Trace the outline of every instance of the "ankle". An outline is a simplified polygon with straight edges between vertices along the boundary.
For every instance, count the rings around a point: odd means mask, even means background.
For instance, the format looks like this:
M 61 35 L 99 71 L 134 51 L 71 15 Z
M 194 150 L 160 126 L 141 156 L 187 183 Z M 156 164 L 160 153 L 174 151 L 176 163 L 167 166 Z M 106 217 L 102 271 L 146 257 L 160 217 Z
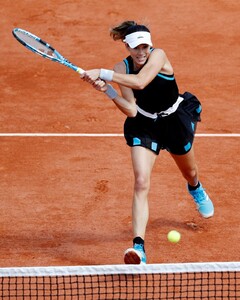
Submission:
M 200 187 L 200 182 L 198 181 L 197 185 L 193 186 L 188 183 L 188 187 L 189 191 L 193 191 Z
M 134 238 L 133 241 L 133 245 L 136 244 L 142 245 L 143 246 L 143 250 L 145 251 L 144 244 L 144 240 L 140 237 L 138 236 Z

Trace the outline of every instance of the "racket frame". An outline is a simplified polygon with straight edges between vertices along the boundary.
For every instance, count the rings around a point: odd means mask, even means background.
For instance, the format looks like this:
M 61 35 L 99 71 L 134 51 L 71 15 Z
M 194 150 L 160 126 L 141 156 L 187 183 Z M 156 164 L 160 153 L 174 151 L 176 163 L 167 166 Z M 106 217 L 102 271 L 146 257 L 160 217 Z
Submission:
M 69 61 L 64 57 L 55 49 L 49 44 L 37 36 L 25 30 L 18 28 L 14 28 L 12 31 L 13 36 L 15 37 L 18 42 L 19 42 L 28 49 L 33 52 L 39 55 L 52 61 L 57 62 L 65 66 L 70 68 L 80 74 L 83 74 L 85 71 L 81 68 L 75 65 Z M 40 43 L 48 48 L 54 53 L 56 57 L 54 57 L 40 51 L 23 40 L 17 35 L 17 32 L 21 32 L 21 33 L 26 35 Z

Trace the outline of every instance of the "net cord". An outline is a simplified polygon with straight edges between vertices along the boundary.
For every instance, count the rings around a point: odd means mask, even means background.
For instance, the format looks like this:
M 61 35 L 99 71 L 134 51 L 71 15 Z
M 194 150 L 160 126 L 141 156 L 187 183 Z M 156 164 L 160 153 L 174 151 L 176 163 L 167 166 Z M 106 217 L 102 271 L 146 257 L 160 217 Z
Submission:
M 177 273 L 216 272 L 240 272 L 240 262 L 209 262 L 207 263 L 192 263 L 158 264 L 136 265 L 105 265 L 83 266 L 66 266 L 32 267 L 0 268 L 0 277 L 13 277 L 34 276 L 38 277 L 45 276 L 58 276 L 81 275 L 101 275 L 105 274 L 109 275 L 114 274 L 138 274 Z

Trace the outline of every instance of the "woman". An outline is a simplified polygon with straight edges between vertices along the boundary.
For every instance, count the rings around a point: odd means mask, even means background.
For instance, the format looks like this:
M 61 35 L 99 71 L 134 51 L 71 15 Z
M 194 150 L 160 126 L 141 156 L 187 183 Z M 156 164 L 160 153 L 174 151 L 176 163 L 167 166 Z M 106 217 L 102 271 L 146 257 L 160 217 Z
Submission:
M 156 159 L 161 149 L 165 149 L 170 153 L 186 181 L 188 190 L 196 204 L 199 212 L 204 218 L 213 217 L 214 209 L 212 202 L 199 181 L 198 171 L 194 156 L 193 141 L 197 123 L 200 119 L 201 107 L 200 103 L 195 96 L 187 92 L 180 96 L 172 66 L 165 53 L 162 49 L 153 48 L 149 29 L 143 25 L 139 25 L 133 21 L 126 21 L 110 30 L 110 34 L 113 40 L 122 40 L 130 56 L 115 65 L 114 70 L 96 69 L 86 71 L 82 78 L 93 85 L 96 89 L 105 93 L 127 117 L 124 126 L 124 135 L 127 143 L 131 148 L 131 156 L 135 181 L 134 186 L 132 210 L 133 228 L 133 247 L 128 249 L 125 253 L 124 258 L 125 263 L 130 264 L 146 263 L 146 257 L 144 245 L 145 232 L 149 216 L 148 199 L 151 173 Z M 106 83 L 111 81 L 117 83 L 121 91 L 121 97 L 111 85 Z

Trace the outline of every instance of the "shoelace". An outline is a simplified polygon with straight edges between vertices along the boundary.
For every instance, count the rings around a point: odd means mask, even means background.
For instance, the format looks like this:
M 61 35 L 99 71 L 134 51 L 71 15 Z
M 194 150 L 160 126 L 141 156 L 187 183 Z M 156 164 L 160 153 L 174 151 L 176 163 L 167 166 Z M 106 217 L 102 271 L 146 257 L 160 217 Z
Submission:
M 208 198 L 205 192 L 205 189 L 203 189 L 199 191 L 195 191 L 195 195 L 193 195 L 197 197 L 195 198 L 194 196 L 196 203 L 201 204 L 208 201 Z
M 135 250 L 143 251 L 143 246 L 140 244 L 135 244 L 134 247 Z

